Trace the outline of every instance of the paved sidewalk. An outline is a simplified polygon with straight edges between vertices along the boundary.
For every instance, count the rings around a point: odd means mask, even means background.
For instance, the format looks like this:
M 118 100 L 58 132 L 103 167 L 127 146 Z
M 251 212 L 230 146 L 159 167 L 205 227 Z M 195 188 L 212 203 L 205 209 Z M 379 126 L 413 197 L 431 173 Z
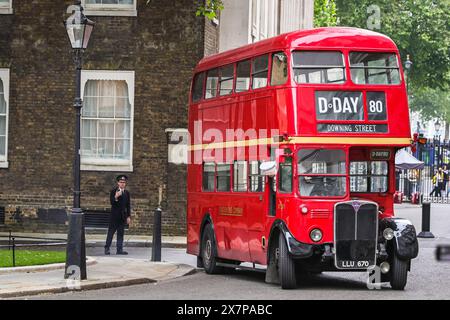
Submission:
M 0 298 L 10 298 L 43 294 L 48 293 L 59 293 L 71 291 L 102 289 L 148 283 L 171 279 L 195 273 L 196 269 L 194 267 L 182 264 L 163 262 L 152 262 L 148 260 L 124 258 L 115 256 L 109 257 L 96 257 L 94 263 L 91 262 L 87 269 L 87 280 L 82 281 L 64 280 L 64 265 L 59 269 L 54 270 L 50 267 L 47 271 L 38 270 L 25 273 L 23 271 L 0 274 Z
M 152 236 L 133 235 L 129 235 L 125 233 L 124 242 L 124 247 L 152 247 Z M 169 248 L 186 248 L 186 237 L 180 236 L 162 236 L 162 246 Z M 52 241 L 49 239 L 67 239 L 67 234 L 57 233 L 33 233 L 13 232 L 13 235 L 19 237 L 34 237 L 48 239 L 48 241 Z M 104 234 L 86 234 L 86 245 L 89 246 L 102 247 L 105 245 L 106 235 L 106 229 Z M 1 240 L 7 240 L 9 233 L 7 232 L 0 232 Z M 115 246 L 116 242 L 116 237 L 114 237 L 113 246 Z

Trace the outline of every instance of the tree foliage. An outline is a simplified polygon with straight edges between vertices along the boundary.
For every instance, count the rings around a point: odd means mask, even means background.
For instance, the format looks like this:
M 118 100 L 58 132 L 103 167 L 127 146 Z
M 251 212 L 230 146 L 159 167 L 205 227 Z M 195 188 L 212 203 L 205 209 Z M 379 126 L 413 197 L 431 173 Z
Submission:
M 222 0 L 208 0 L 204 1 L 201 1 L 201 3 L 198 8 L 196 14 L 198 16 L 204 16 L 209 19 L 212 20 L 216 17 L 218 12 L 220 12 L 224 8 Z
M 336 4 L 335 0 L 314 0 L 314 27 L 321 27 L 336 26 L 337 22 L 336 8 Z
M 367 29 L 379 15 L 379 29 L 374 30 L 387 35 L 393 39 L 399 48 L 403 60 L 407 60 L 405 55 L 410 54 L 414 64 L 409 79 L 412 90 L 420 90 L 425 87 L 438 88 L 445 90 L 449 87 L 450 81 L 450 0 L 336 0 L 338 25 L 359 27 Z

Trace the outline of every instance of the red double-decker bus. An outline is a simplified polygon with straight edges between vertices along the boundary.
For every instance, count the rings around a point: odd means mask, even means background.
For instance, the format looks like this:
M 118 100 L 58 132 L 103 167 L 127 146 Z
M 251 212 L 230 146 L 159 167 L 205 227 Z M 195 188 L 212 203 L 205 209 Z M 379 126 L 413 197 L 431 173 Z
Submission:
M 398 49 L 391 39 L 379 33 L 355 28 L 320 28 L 289 33 L 205 58 L 196 67 L 190 96 L 189 123 L 190 140 L 188 173 L 187 252 L 198 257 L 198 265 L 205 268 L 207 273 L 217 273 L 228 267 L 236 267 L 245 262 L 266 266 L 266 282 L 281 284 L 282 288 L 296 288 L 299 273 L 307 272 L 376 270 L 382 282 L 390 282 L 393 289 L 404 289 L 412 260 L 419 252 L 414 226 L 407 220 L 394 217 L 393 195 L 395 191 L 395 173 L 394 160 L 396 151 L 411 144 L 408 104 L 402 67 Z

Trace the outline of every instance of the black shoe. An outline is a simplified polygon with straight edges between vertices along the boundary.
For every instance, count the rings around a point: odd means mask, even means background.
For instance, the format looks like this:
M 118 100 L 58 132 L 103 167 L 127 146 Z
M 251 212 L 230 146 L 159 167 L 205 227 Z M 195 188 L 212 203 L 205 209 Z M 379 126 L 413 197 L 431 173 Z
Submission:
M 105 249 L 104 254 L 106 255 L 110 255 L 110 250 L 109 249 Z
M 120 255 L 128 255 L 128 252 L 124 251 L 119 251 L 115 254 Z

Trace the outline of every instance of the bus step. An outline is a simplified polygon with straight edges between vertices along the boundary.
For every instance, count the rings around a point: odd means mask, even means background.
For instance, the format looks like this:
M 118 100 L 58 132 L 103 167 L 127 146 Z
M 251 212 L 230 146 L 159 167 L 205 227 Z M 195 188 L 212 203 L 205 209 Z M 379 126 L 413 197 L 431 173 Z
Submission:
M 253 271 L 264 273 L 266 272 L 266 269 L 259 268 L 248 266 L 239 265 L 217 262 L 217 266 L 231 268 L 238 270 L 242 270 Z

